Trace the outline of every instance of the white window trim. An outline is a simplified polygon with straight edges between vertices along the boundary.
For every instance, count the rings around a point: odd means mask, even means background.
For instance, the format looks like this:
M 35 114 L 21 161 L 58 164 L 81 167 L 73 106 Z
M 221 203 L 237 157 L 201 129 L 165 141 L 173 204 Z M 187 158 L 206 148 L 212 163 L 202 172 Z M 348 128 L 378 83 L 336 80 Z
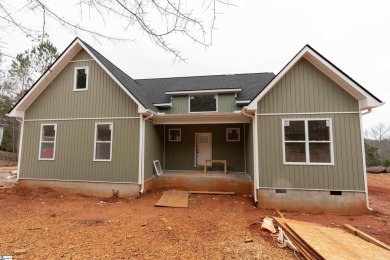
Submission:
M 191 112 L 191 106 L 190 104 L 191 96 L 196 96 L 194 95 L 189 95 L 188 98 L 188 112 L 192 114 L 210 113 L 214 113 L 218 112 L 218 94 L 214 94 L 216 102 L 216 110 L 214 111 L 205 111 L 195 112 Z M 204 95 L 208 95 L 207 92 L 206 94 L 202 94 Z
M 89 74 L 89 66 L 82 66 L 78 67 L 75 67 L 74 70 L 74 78 L 73 87 L 73 91 L 86 91 L 88 90 Z M 86 77 L 86 88 L 84 89 L 78 89 L 76 88 L 77 84 L 77 70 L 80 69 L 85 69 Z
M 170 128 L 169 131 L 168 141 L 171 142 L 181 142 L 181 129 L 179 128 Z M 171 137 L 171 132 L 172 130 L 179 131 L 180 135 L 179 133 L 179 140 L 172 140 Z
M 226 141 L 229 142 L 240 142 L 240 128 L 226 128 Z M 238 139 L 236 140 L 229 140 L 228 135 L 228 131 L 231 130 L 229 129 L 238 130 Z
M 111 122 L 98 122 L 96 123 L 95 124 L 95 128 L 94 143 L 93 160 L 94 161 L 100 161 L 105 162 L 112 161 L 112 154 L 113 136 L 113 123 Z M 108 159 L 96 159 L 96 153 L 97 135 L 97 126 L 100 125 L 110 125 L 111 134 L 110 141 L 99 141 L 99 143 L 110 143 L 110 158 Z
M 38 160 L 45 161 L 53 161 L 55 160 L 56 150 L 56 144 L 57 128 L 57 124 L 55 123 L 49 123 L 47 124 L 41 124 L 40 137 L 39 149 Z M 53 153 L 53 158 L 41 158 L 42 148 L 42 142 L 48 143 L 52 143 L 54 142 Z M 54 140 L 54 141 L 43 141 L 42 138 L 43 134 L 43 130 L 44 126 L 54 126 L 55 133 Z
M 283 159 L 283 163 L 286 165 L 334 165 L 334 157 L 333 134 L 333 129 L 332 118 L 284 118 L 286 119 L 282 119 L 282 141 Z M 310 154 L 309 145 L 310 143 L 308 135 L 308 121 L 316 121 L 319 120 L 328 120 L 329 124 L 329 141 L 310 141 L 313 143 L 330 143 L 330 156 L 331 162 L 329 163 L 310 162 Z M 285 136 L 284 125 L 285 121 L 304 121 L 305 131 L 305 141 L 292 141 L 290 142 L 297 143 L 305 143 L 306 158 L 306 162 L 286 162 L 285 145 L 286 142 L 288 143 L 289 142 L 285 140 Z

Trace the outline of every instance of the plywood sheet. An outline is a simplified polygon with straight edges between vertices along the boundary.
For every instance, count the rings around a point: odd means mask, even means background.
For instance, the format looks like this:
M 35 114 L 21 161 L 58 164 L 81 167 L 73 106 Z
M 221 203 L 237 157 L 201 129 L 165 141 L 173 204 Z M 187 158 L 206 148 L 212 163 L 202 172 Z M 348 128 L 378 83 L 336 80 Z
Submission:
M 167 191 L 164 191 L 162 196 L 159 200 L 155 205 L 155 206 L 164 207 L 177 207 L 181 208 L 188 207 L 188 198 L 189 192 L 187 191 L 182 191 L 171 190 Z
M 303 240 L 311 247 L 323 257 L 326 259 L 390 259 L 390 253 L 386 250 L 363 240 L 338 228 L 330 228 L 318 225 L 297 223 L 298 222 L 287 222 L 287 225 Z

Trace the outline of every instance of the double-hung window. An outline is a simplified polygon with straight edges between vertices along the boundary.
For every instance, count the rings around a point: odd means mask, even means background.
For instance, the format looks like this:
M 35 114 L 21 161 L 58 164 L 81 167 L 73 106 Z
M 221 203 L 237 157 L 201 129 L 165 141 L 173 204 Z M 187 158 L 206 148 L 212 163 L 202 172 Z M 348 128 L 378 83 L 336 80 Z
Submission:
M 88 66 L 84 66 L 82 67 L 75 67 L 74 72 L 74 85 L 73 90 L 76 91 L 83 91 L 88 89 L 88 73 L 89 69 Z
M 322 164 L 327 165 L 333 164 L 333 153 L 332 132 L 331 119 L 283 119 L 283 152 L 284 164 L 311 164 L 320 165 Z
M 56 128 L 57 128 L 56 124 L 42 124 L 41 126 L 40 143 L 39 156 L 39 160 L 54 160 L 55 158 L 55 154 L 56 134 Z
M 111 161 L 112 155 L 112 146 L 113 128 L 113 124 L 111 123 L 96 123 L 95 128 L 95 132 L 94 153 L 94 160 L 97 161 Z

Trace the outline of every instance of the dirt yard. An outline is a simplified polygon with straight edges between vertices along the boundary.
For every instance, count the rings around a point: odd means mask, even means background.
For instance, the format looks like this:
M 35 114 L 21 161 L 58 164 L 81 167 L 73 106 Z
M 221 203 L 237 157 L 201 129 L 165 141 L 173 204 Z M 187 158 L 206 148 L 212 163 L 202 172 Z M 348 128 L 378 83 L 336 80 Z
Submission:
M 162 191 L 155 191 L 138 198 L 119 200 L 102 199 L 74 194 L 59 193 L 49 189 L 30 189 L 20 188 L 9 183 L 2 183 L 0 189 L 0 255 L 8 255 L 28 259 L 56 259 L 60 258 L 71 259 L 297 259 L 290 250 L 278 248 L 269 232 L 260 230 L 260 225 L 252 223 L 261 221 L 265 216 L 277 216 L 277 212 L 270 210 L 260 210 L 253 207 L 252 197 L 242 196 L 190 195 L 189 208 L 164 208 L 154 207 L 154 203 L 160 198 Z M 390 245 L 390 204 L 388 200 L 390 193 L 390 174 L 369 175 L 369 190 L 373 212 L 357 216 L 343 216 L 324 214 L 311 214 L 295 212 L 283 212 L 285 217 L 300 220 L 320 223 L 332 227 L 342 227 L 346 222 Z

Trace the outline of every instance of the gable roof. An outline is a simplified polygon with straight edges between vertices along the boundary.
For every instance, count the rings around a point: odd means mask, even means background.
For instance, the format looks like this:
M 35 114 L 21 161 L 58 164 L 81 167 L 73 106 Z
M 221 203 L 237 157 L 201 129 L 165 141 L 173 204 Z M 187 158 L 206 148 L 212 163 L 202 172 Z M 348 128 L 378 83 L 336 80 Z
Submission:
M 89 55 L 97 62 L 126 93 L 137 103 L 139 111 L 144 111 L 147 109 L 151 109 L 156 110 L 153 104 L 145 96 L 141 90 L 141 86 L 135 81 L 89 45 L 77 37 L 76 37 L 61 54 L 24 95 L 23 95 L 9 112 L 7 116 L 14 117 L 23 117 L 25 111 L 54 79 L 81 49 L 86 50 Z
M 138 79 L 136 81 L 142 85 L 143 89 L 151 100 L 153 104 L 170 102 L 170 95 L 167 95 L 166 92 L 197 91 L 212 90 L 216 90 L 216 92 L 229 89 L 233 90 L 240 89 L 241 91 L 236 92 L 237 96 L 235 100 L 240 101 L 251 100 L 257 94 L 259 89 L 263 89 L 276 75 L 272 73 L 252 73 L 250 74 L 215 75 L 205 76 L 179 77 L 171 78 Z
M 335 82 L 342 88 L 358 100 L 360 109 L 369 109 L 380 106 L 384 104 L 382 101 L 367 90 L 328 60 L 313 48 L 307 44 L 293 57 L 291 61 L 287 63 L 283 69 L 268 83 L 266 87 L 260 90 L 247 107 L 248 109 L 253 110 L 257 109 L 257 102 L 268 93 L 290 69 L 302 58 L 304 58 Z

